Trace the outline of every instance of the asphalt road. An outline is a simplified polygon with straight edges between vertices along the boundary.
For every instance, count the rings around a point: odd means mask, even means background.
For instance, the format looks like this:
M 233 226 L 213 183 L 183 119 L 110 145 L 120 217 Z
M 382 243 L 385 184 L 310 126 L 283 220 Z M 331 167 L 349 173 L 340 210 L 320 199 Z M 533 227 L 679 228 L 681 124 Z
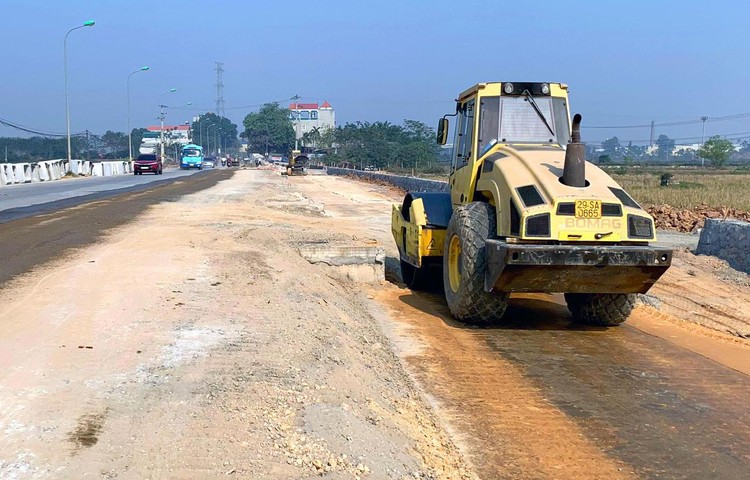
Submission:
M 199 174 L 176 171 L 159 176 L 134 175 L 115 177 L 122 182 L 119 189 L 113 188 L 87 193 L 86 187 L 78 187 L 79 195 L 65 198 L 65 192 L 57 193 L 63 198 L 20 210 L 23 218 L 0 221 L 0 285 L 16 276 L 50 260 L 64 256 L 71 250 L 94 242 L 105 233 L 107 229 L 116 227 L 129 221 L 140 211 L 160 202 L 170 201 L 181 196 L 208 188 L 233 175 L 233 170 L 222 169 L 213 171 L 203 171 Z M 79 204 L 90 202 L 73 209 L 60 207 L 66 200 Z M 48 215 L 34 216 L 33 211 L 48 210 Z M 92 195 L 105 201 L 89 202 Z M 0 216 L 7 215 L 12 210 L 5 210 Z M 53 186 L 54 182 L 40 186 Z M 142 179 L 156 179 L 150 182 Z M 89 183 L 82 179 L 81 184 Z M 190 181 L 176 181 L 181 179 Z
M 206 173 L 209 170 L 193 170 L 165 169 L 163 175 L 148 174 L 138 175 L 123 175 L 100 177 L 83 177 L 66 179 L 50 182 L 4 186 L 0 188 L 0 223 L 55 211 L 61 208 L 65 208 L 130 192 L 141 191 L 162 184 L 168 184 L 185 177 Z

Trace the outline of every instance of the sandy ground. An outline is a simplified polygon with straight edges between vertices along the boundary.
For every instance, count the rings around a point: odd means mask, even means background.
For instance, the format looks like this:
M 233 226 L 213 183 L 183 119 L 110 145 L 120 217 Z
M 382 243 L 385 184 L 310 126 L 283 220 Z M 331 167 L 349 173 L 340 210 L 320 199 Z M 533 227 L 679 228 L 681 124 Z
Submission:
M 624 478 L 656 476 L 679 479 L 684 473 L 676 464 L 649 458 L 641 462 L 633 457 L 649 457 L 648 450 L 662 452 L 684 447 L 668 433 L 664 432 L 665 443 L 651 443 L 632 432 L 612 433 L 618 428 L 627 431 L 648 415 L 636 409 L 620 413 L 628 424 L 617 427 L 602 421 L 594 429 L 550 400 L 550 378 L 541 382 L 528 372 L 533 361 L 518 365 L 512 360 L 537 348 L 546 348 L 543 334 L 529 349 L 510 347 L 508 355 L 500 355 L 486 344 L 493 339 L 512 336 L 528 328 L 540 331 L 563 329 L 573 337 L 563 342 L 557 355 L 593 358 L 593 363 L 606 362 L 614 371 L 635 368 L 664 368 L 667 376 L 679 365 L 687 369 L 687 381 L 676 376 L 667 383 L 679 391 L 681 382 L 723 392 L 724 398 L 701 398 L 707 402 L 739 401 L 746 391 L 744 385 L 735 391 L 722 391 L 720 385 L 713 385 L 713 364 L 750 376 L 750 343 L 737 335 L 750 327 L 750 294 L 745 276 L 713 258 L 693 255 L 686 249 L 677 250 L 673 267 L 651 292 L 650 305 L 639 306 L 621 336 L 616 332 L 571 332 L 569 316 L 561 295 L 526 295 L 531 308 L 524 308 L 524 299 L 515 299 L 509 315 L 510 332 L 468 329 L 451 319 L 440 294 L 413 293 L 403 287 L 392 270 L 388 282 L 372 289 L 378 302 L 370 305 L 370 310 L 381 322 L 414 377 L 481 478 Z M 342 198 L 374 212 L 367 220 L 367 231 L 383 244 L 394 263 L 398 253 L 390 237 L 387 202 L 399 202 L 402 192 L 381 185 L 360 183 L 361 191 L 350 192 L 351 181 L 317 177 L 296 182 L 300 191 L 324 204 L 327 212 L 348 219 Z M 598 352 L 588 346 L 586 338 L 592 334 L 602 346 L 605 340 L 629 344 L 645 343 L 649 363 L 645 366 L 619 365 L 604 345 Z M 684 464 L 684 468 L 736 475 L 732 460 L 706 454 L 698 464 Z M 623 443 L 639 444 L 631 458 L 617 453 Z M 625 405 L 638 402 L 624 390 L 617 399 Z M 592 399 L 583 399 L 585 403 L 574 408 L 596 410 L 584 404 Z M 726 435 L 748 435 L 743 429 Z M 672 432 L 679 428 L 673 425 L 663 427 Z M 696 451 L 704 446 L 690 445 Z
M 334 177 L 282 177 L 271 171 L 245 170 L 207 190 L 151 206 L 128 224 L 110 231 L 99 243 L 7 282 L 0 291 L 0 478 L 210 478 L 234 476 L 249 478 L 620 478 L 649 477 L 617 452 L 623 448 L 611 425 L 582 423 L 566 411 L 527 369 L 491 346 L 490 332 L 463 328 L 448 319 L 439 295 L 414 295 L 399 284 L 390 228 L 390 202 L 400 199 L 396 190 Z M 611 342 L 628 343 L 636 330 L 739 372 L 750 372 L 747 341 L 737 335 L 747 331 L 748 289 L 742 278 L 707 258 L 680 251 L 664 281 L 653 290 L 660 307 L 641 306 L 623 336 L 609 335 Z M 387 250 L 386 281 L 369 284 L 342 280 L 340 270 L 302 260 L 296 247 L 309 241 L 352 246 L 380 245 Z M 574 334 L 578 341 L 604 337 L 606 331 L 578 335 L 559 326 L 568 317 L 558 299 L 537 298 L 533 309 L 516 306 L 518 318 L 545 317 L 537 330 Z M 700 288 L 702 302 L 691 289 Z
M 287 180 L 272 172 L 243 171 L 212 188 L 146 209 L 130 224 L 110 231 L 101 242 L 4 284 L 0 299 L 0 478 L 215 478 L 229 475 L 250 478 L 359 478 L 473 478 L 457 450 L 394 355 L 377 322 L 366 311 L 367 295 L 356 294 L 357 285 L 333 278 L 325 266 L 311 265 L 297 254 L 297 242 L 332 240 L 357 245 L 361 225 L 349 221 L 349 230 L 285 184 Z

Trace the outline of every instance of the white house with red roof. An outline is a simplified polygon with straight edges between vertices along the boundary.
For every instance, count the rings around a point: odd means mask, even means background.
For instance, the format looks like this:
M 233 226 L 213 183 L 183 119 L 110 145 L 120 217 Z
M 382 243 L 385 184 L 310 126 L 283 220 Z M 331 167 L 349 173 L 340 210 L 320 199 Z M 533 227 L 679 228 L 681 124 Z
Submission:
M 289 115 L 294 127 L 296 139 L 301 139 L 304 134 L 316 128 L 323 130 L 330 128 L 335 128 L 335 112 L 332 106 L 326 100 L 322 104 L 314 103 L 291 103 L 289 106 Z

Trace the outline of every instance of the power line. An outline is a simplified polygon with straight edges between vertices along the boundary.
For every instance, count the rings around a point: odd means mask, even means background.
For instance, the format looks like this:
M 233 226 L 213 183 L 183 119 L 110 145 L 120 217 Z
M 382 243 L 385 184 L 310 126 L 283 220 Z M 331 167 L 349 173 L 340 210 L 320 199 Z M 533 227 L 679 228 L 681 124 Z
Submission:
M 280 103 L 292 100 L 296 97 L 292 97 L 285 98 L 278 100 L 274 100 L 256 104 L 238 106 L 224 107 L 224 110 L 236 110 L 243 109 L 256 108 L 261 107 L 269 103 Z M 180 110 L 193 111 L 197 109 L 200 110 L 210 110 L 210 108 L 202 108 L 194 106 L 188 107 L 169 107 L 173 110 Z
M 0 124 L 1 124 L 7 127 L 41 136 L 50 137 L 56 137 L 60 138 L 68 136 L 63 133 L 59 133 L 45 132 L 35 128 L 29 127 L 24 126 L 12 121 L 0 118 Z M 80 136 L 85 135 L 85 132 L 79 132 L 81 133 L 72 134 L 72 136 Z
M 702 117 L 691 120 L 686 120 L 669 122 L 653 123 L 654 127 L 680 126 L 685 125 L 696 124 L 704 122 L 715 122 L 741 119 L 746 118 L 750 118 L 750 113 L 738 113 L 734 114 L 714 117 L 707 117 L 705 121 Z M 623 129 L 646 128 L 651 128 L 652 124 L 625 125 L 602 126 L 598 125 L 581 125 L 582 128 L 599 129 Z

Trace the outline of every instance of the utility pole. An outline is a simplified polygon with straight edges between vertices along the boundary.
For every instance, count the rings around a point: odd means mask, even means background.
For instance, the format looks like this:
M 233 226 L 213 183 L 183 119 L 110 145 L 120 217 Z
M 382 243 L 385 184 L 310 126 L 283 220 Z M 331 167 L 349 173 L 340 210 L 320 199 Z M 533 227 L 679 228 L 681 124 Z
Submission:
M 294 117 L 295 122 L 294 126 L 295 128 L 295 144 L 294 151 L 298 150 L 298 142 L 299 130 L 301 123 L 299 116 Z M 298 100 L 302 98 L 297 94 L 291 98 L 294 102 L 294 109 L 298 111 Z
M 655 123 L 653 120 L 651 121 L 650 134 L 649 147 L 653 146 L 654 142 L 655 130 Z
M 160 130 L 160 155 L 163 162 L 164 154 L 164 121 L 166 114 L 165 108 L 166 110 L 167 106 L 165 105 L 159 105 L 160 109 L 160 113 L 159 118 L 161 123 Z
M 701 116 L 700 118 L 702 122 L 702 130 L 701 143 L 702 147 L 705 143 L 704 141 L 705 135 L 705 124 L 709 117 L 707 116 Z M 701 167 L 704 167 L 705 158 L 701 157 Z
M 224 89 L 223 80 L 223 62 L 215 62 L 216 66 L 217 83 L 216 84 L 216 114 L 223 117 L 225 116 L 225 109 L 223 93 Z

